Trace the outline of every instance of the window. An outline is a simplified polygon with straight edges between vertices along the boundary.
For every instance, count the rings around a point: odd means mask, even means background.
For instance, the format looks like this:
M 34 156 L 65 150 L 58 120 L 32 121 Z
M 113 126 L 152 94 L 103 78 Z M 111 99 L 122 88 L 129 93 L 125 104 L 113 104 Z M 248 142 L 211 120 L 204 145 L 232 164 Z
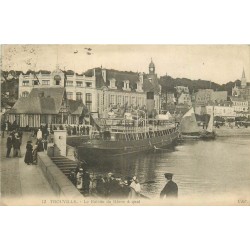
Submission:
M 81 81 L 76 81 L 76 86 L 79 87 L 83 87 L 83 82 Z
M 92 103 L 92 97 L 91 93 L 86 93 L 86 103 Z
M 110 104 L 115 104 L 115 100 L 114 102 L 115 96 L 113 95 L 109 96 L 111 97 L 110 100 Z
M 125 100 L 124 98 L 125 102 L 125 105 L 127 103 L 128 105 L 128 96 L 125 96 Z
M 118 97 L 118 104 L 121 105 L 122 103 L 122 99 L 120 95 Z
M 72 115 L 71 118 L 71 124 L 76 124 L 77 122 L 76 115 Z
M 42 80 L 42 85 L 49 85 L 50 81 L 48 80 Z
M 86 106 L 89 112 L 93 111 L 92 110 L 92 103 L 86 103 Z
M 128 89 L 129 87 L 129 83 L 127 82 L 125 82 L 125 88 Z
M 81 92 L 77 92 L 76 95 L 76 100 L 82 100 L 82 93 Z
M 140 97 L 139 96 L 138 101 L 139 106 L 142 106 L 142 98 Z
M 132 100 L 132 104 L 135 105 L 136 105 L 136 99 L 133 95 Z
M 92 87 L 92 83 L 90 82 L 86 82 L 86 87 Z
M 115 83 L 115 79 L 111 79 L 110 82 L 110 88 L 116 88 Z
M 38 85 L 39 83 L 39 81 L 37 80 L 33 80 L 33 85 Z
M 85 103 L 88 110 L 90 113 L 92 110 L 92 97 L 91 93 L 86 93 L 86 102 Z
M 66 86 L 73 86 L 73 81 L 66 81 Z
M 73 92 L 68 92 L 66 93 L 67 95 L 67 99 L 71 99 L 72 101 L 73 97 Z
M 29 84 L 29 82 L 30 81 L 26 80 L 22 82 L 24 83 L 22 85 L 24 86 L 28 86 Z
M 25 91 L 22 93 L 22 97 L 27 97 L 29 94 L 29 92 Z

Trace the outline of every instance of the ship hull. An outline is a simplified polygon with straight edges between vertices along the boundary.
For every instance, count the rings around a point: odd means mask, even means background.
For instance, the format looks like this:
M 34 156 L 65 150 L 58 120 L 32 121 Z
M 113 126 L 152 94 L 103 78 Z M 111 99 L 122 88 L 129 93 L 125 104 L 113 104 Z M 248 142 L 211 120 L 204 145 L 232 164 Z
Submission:
M 176 131 L 171 134 L 166 135 L 157 137 L 147 138 L 139 140 L 123 141 L 110 141 L 96 140 L 92 140 L 88 143 L 84 143 L 77 146 L 78 156 L 80 160 L 84 160 L 87 162 L 105 161 L 119 157 L 124 157 L 146 151 L 153 150 L 156 148 L 161 148 L 168 147 L 175 144 L 177 140 L 178 136 L 178 132 Z

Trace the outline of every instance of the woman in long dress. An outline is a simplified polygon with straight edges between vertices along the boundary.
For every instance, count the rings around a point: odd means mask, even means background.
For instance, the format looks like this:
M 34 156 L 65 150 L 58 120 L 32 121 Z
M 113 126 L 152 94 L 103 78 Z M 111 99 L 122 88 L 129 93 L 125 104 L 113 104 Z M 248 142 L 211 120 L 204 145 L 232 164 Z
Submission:
M 32 150 L 33 152 L 33 147 L 30 140 L 29 142 L 28 140 L 26 147 L 26 152 L 24 160 L 25 163 L 28 164 L 28 165 L 33 163 L 33 157 Z
M 136 176 L 134 176 L 132 180 L 132 183 L 130 185 L 130 189 L 129 198 L 136 198 L 140 197 L 141 189 L 140 183 L 139 182 Z

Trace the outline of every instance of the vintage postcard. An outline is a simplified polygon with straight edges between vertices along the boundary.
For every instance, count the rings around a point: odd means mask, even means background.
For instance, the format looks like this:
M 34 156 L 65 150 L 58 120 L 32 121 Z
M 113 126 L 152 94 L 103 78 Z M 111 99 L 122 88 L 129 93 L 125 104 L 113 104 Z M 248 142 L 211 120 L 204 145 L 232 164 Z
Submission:
M 250 205 L 250 45 L 95 45 L 88 44 L 70 45 L 1 45 L 1 180 L 1 205 L 80 206 L 88 206 L 99 205 L 104 206 L 181 205 Z

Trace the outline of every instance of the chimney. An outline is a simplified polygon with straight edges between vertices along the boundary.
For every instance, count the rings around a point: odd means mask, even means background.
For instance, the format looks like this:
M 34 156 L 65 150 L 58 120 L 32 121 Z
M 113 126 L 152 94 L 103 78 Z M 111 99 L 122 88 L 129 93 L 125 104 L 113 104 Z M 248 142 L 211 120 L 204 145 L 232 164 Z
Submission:
M 106 83 L 106 69 L 102 69 L 102 76 L 105 83 Z

